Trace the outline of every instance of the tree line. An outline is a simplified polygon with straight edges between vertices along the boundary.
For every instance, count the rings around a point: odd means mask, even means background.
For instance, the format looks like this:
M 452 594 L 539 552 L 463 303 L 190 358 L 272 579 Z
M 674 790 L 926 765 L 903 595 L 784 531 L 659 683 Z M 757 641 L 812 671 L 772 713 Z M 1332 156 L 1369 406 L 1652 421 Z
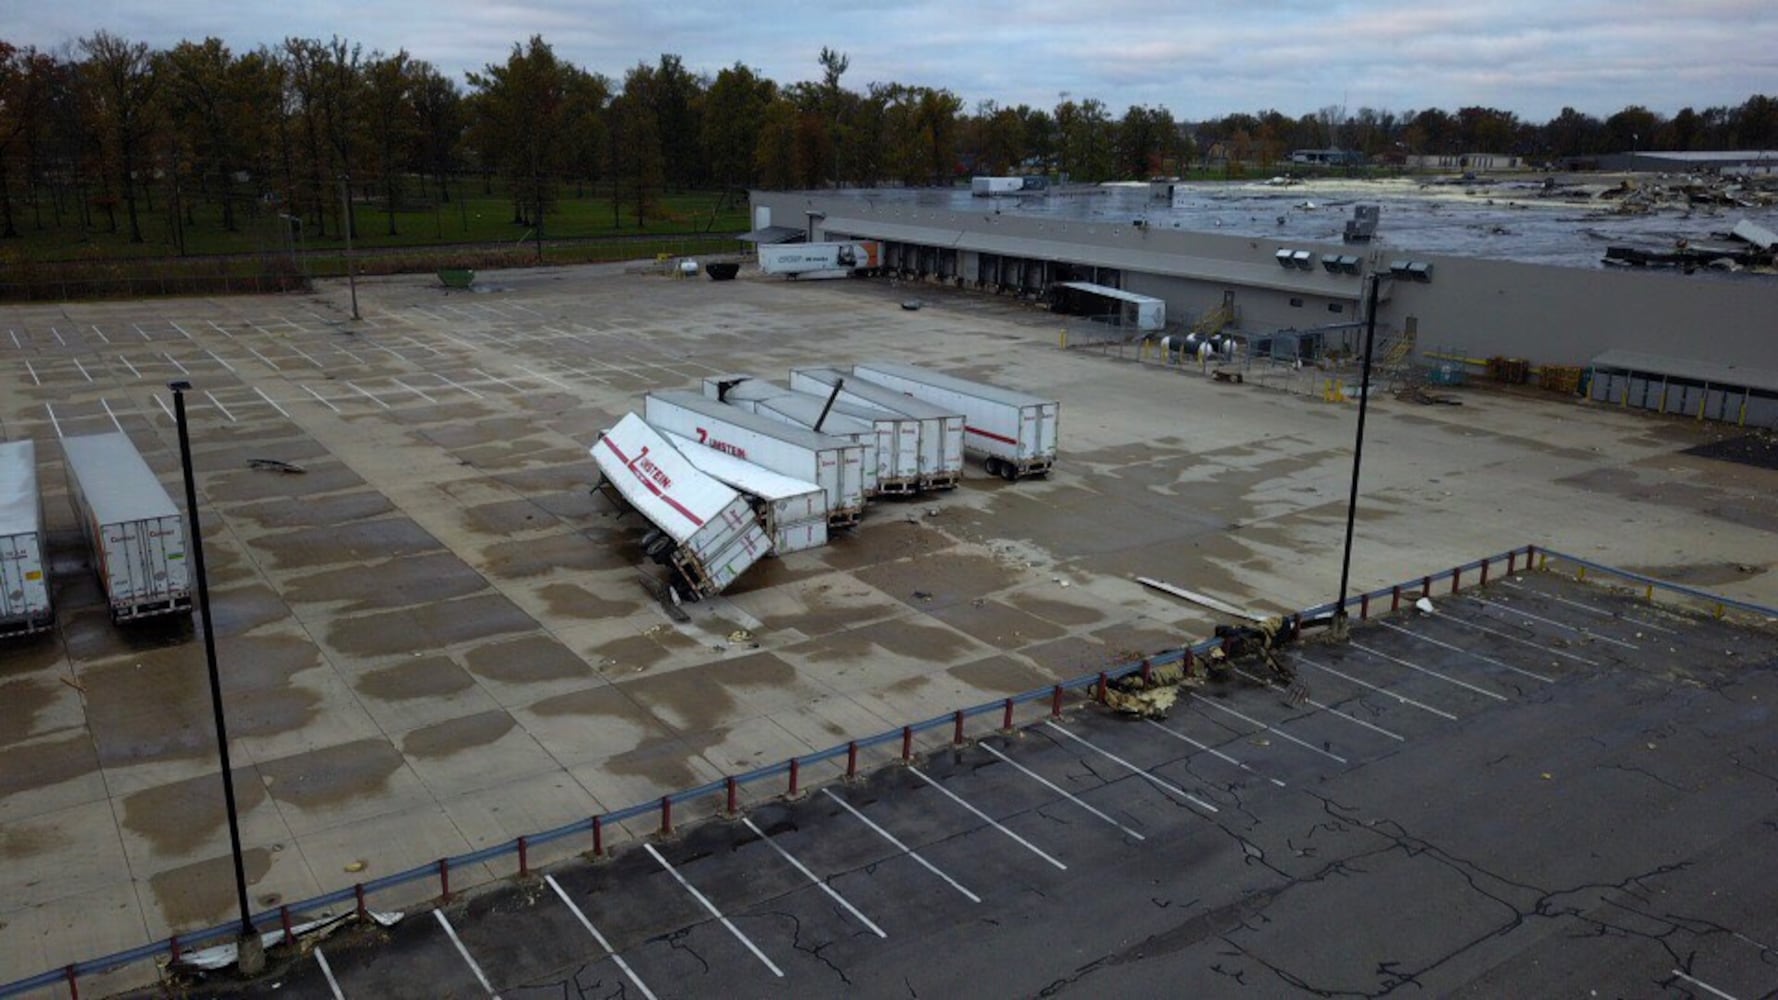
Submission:
M 0 41 L 0 236 L 72 225 L 141 240 L 143 213 L 163 213 L 181 250 L 184 228 L 200 222 L 232 231 L 271 212 L 300 222 L 315 239 L 375 223 L 394 235 L 401 211 L 461 201 L 465 183 L 506 193 L 514 222 L 540 237 L 560 198 L 603 191 L 614 218 L 647 225 L 666 191 L 952 184 L 960 174 L 1044 173 L 1086 182 L 1150 177 L 1220 162 L 1268 167 L 1300 148 L 1340 148 L 1383 162 L 1423 153 L 1497 152 L 1550 161 L 1641 149 L 1778 148 L 1778 99 L 1755 95 L 1738 107 L 1686 108 L 1670 118 L 1635 105 L 1602 119 L 1567 108 L 1544 124 L 1485 106 L 1403 112 L 1327 107 L 1294 118 L 1274 110 L 1182 123 L 1163 107 L 1131 106 L 1119 116 L 1101 100 L 1063 93 L 1050 109 L 983 101 L 970 110 L 947 89 L 894 82 L 848 87 L 846 54 L 822 48 L 814 79 L 781 85 L 740 62 L 711 75 L 693 72 L 671 53 L 612 77 L 564 61 L 540 35 L 513 45 L 505 60 L 455 80 L 406 51 L 369 51 L 345 38 L 289 38 L 277 45 L 236 52 L 218 38 L 182 42 L 160 51 L 101 30 L 55 52 Z

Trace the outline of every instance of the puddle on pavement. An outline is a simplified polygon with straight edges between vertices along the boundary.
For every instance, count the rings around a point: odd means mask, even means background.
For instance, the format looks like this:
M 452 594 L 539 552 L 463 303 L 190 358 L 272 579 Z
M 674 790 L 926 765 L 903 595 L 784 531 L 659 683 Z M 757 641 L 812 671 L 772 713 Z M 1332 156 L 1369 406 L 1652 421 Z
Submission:
M 937 665 L 953 659 L 971 649 L 975 645 L 969 638 L 949 628 L 923 625 L 911 620 L 901 619 L 868 625 L 827 636 L 819 642 L 806 646 L 808 660 L 818 663 L 869 657 L 877 648 L 906 658 Z
M 65 839 L 60 830 L 52 827 L 28 826 L 18 823 L 10 823 L 0 828 L 0 859 L 17 860 L 38 855 L 62 845 Z M 4 927 L 4 922 L 0 922 L 0 927 Z
M 604 766 L 614 774 L 647 778 L 663 789 L 691 788 L 705 780 L 690 764 L 693 760 L 723 741 L 727 734 L 725 729 L 715 729 L 678 736 L 649 736 L 632 749 L 608 758 Z
M 1052 639 L 1065 633 L 1063 628 L 994 600 L 979 598 L 934 609 L 931 616 L 944 622 L 953 628 L 989 645 L 1012 649 L 1034 642 Z
M 35 734 L 37 716 L 60 697 L 63 686 L 56 677 L 40 678 L 21 678 L 0 683 L 0 738 L 9 741 L 25 738 Z
M 277 569 L 297 569 L 350 563 L 359 564 L 441 550 L 442 544 L 415 522 L 404 517 L 394 517 L 346 524 L 300 529 L 262 536 L 254 541 L 255 551 L 272 561 Z
M 154 874 L 148 881 L 156 903 L 168 925 L 175 928 L 207 926 L 237 912 L 236 893 L 232 856 L 225 855 Z M 270 870 L 273 855 L 270 849 L 257 847 L 242 850 L 243 866 L 249 886 L 258 883 Z
M 698 733 L 735 721 L 736 703 L 731 694 L 715 680 L 724 664 L 714 663 L 631 680 L 620 684 L 622 690 L 675 729 L 685 733 Z
M 407 755 L 422 758 L 441 758 L 496 743 L 516 727 L 516 723 L 506 711 L 493 710 L 450 720 L 412 730 L 402 737 L 402 752 Z
M 1008 604 L 1042 619 L 1064 626 L 1079 626 L 1093 624 L 1103 620 L 1104 614 L 1096 608 L 1079 605 L 1038 595 L 1030 592 L 1021 592 L 1004 598 Z
M 292 603 L 321 603 L 348 602 L 341 612 L 373 611 L 441 601 L 481 592 L 487 589 L 486 580 L 453 554 L 441 552 L 397 559 L 372 566 L 351 566 L 306 575 L 289 580 L 283 587 L 286 599 Z
M 390 702 L 448 696 L 474 687 L 474 679 L 461 667 L 448 657 L 437 655 L 404 660 L 392 666 L 366 672 L 355 681 L 354 686 L 361 694 Z
M 465 526 L 472 532 L 502 536 L 559 529 L 559 523 L 535 504 L 527 500 L 510 500 L 465 508 L 463 512 Z
M 0 657 L 0 677 L 24 675 L 55 665 L 62 659 L 63 653 L 53 631 L 33 636 L 8 640 L 4 655 Z M 55 597 L 57 608 L 66 606 L 60 603 L 62 595 L 58 593 Z
M 435 649 L 498 635 L 535 630 L 538 623 L 504 597 L 496 594 L 476 596 L 335 620 L 329 625 L 327 642 L 343 653 L 362 656 L 378 656 L 409 653 L 417 649 Z
M 546 493 L 569 492 L 587 493 L 601 478 L 590 454 L 582 453 L 583 461 L 558 466 L 533 468 L 495 474 L 493 478 L 523 496 L 533 496 Z
M 0 802 L 14 795 L 48 787 L 98 771 L 98 761 L 91 738 L 83 731 L 75 731 L 68 735 L 0 748 Z
M 615 686 L 600 682 L 593 686 L 540 700 L 530 705 L 528 710 L 545 717 L 578 716 L 600 716 L 624 721 L 636 726 L 652 730 L 660 725 L 659 721 Z
M 589 539 L 577 533 L 559 533 L 539 538 L 506 541 L 487 546 L 481 551 L 476 564 L 487 574 L 505 579 L 522 579 L 539 576 L 560 570 L 589 571 L 617 569 L 636 564 L 640 556 L 632 544 L 602 544 L 598 538 Z
M 276 499 L 233 507 L 228 512 L 230 516 L 246 518 L 267 529 L 333 526 L 380 516 L 394 511 L 394 506 L 382 493 L 374 491 L 359 491 L 345 494 L 297 499 Z
M 309 810 L 319 809 L 361 798 L 373 798 L 388 791 L 388 780 L 402 765 L 402 756 L 386 739 L 372 738 L 315 750 L 259 764 L 258 768 L 273 799 Z
M 593 671 L 579 656 L 555 639 L 543 636 L 533 636 L 513 641 L 495 643 L 481 646 L 468 652 L 465 659 L 470 670 L 486 679 L 507 683 L 532 683 L 551 682 L 580 677 L 594 679 Z
M 1002 655 L 951 667 L 947 672 L 958 680 L 978 688 L 1008 694 L 1015 694 L 1035 689 L 1053 683 L 1055 679 L 1053 675 L 1037 669 L 1027 662 Z
M 928 557 L 954 547 L 956 540 L 929 523 L 909 523 L 904 517 L 893 520 L 867 521 L 864 525 L 848 533 L 834 533 L 827 546 L 819 550 L 820 559 L 827 568 L 838 570 L 853 570 L 899 559 Z M 906 512 L 923 519 L 927 506 L 909 504 Z
M 551 583 L 539 588 L 537 594 L 546 602 L 549 614 L 556 617 L 568 617 L 586 620 L 621 618 L 643 608 L 644 602 L 638 600 L 626 601 L 605 600 L 580 585 L 563 583 Z
M 156 853 L 173 856 L 185 855 L 223 828 L 226 822 L 225 800 L 218 774 L 191 778 L 149 788 L 123 797 L 122 826 L 149 841 Z M 257 772 L 250 769 L 236 769 L 233 773 L 233 784 L 239 814 L 246 815 L 266 800 L 265 788 Z
M 671 656 L 674 652 L 689 649 L 696 645 L 695 641 L 664 625 L 656 625 L 644 633 L 620 637 L 595 647 L 591 651 L 594 662 L 601 674 L 617 680 L 646 670 Z
M 260 626 L 286 620 L 290 615 L 288 607 L 276 593 L 261 583 L 248 586 L 211 591 L 212 628 L 218 635 L 233 635 L 249 631 Z
M 311 466 L 303 475 L 274 474 L 255 470 L 244 470 L 207 477 L 203 485 L 204 494 L 210 503 L 228 504 L 294 497 L 306 497 L 363 488 L 365 483 L 357 474 L 342 464 Z
M 1630 566 L 1622 567 L 1629 571 L 1672 583 L 1712 587 L 1745 581 L 1766 572 L 1766 567 L 1750 564 L 1723 562 L 1701 562 L 1699 563 Z
M 886 563 L 858 571 L 855 577 L 913 607 L 936 607 L 985 596 L 1004 589 L 1029 576 L 1029 571 L 1015 568 L 990 555 L 952 553 L 941 559 L 916 559 Z

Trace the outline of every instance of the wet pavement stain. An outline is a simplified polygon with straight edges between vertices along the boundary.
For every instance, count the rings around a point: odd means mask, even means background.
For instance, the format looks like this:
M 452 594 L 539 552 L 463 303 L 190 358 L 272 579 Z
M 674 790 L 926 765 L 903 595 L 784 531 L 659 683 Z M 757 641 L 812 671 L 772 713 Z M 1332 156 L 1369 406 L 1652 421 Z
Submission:
M 856 577 L 911 606 L 921 608 L 936 608 L 985 596 L 1007 588 L 1032 574 L 1028 571 L 1017 568 L 994 557 L 980 554 L 950 554 L 941 559 L 914 559 L 883 564 L 858 571 Z
M 905 518 L 897 520 L 867 524 L 848 533 L 834 533 L 828 545 L 819 551 L 821 561 L 827 568 L 837 570 L 853 570 L 901 559 L 931 556 L 954 547 L 956 540 L 929 523 L 908 523 Z M 922 517 L 926 506 L 909 506 L 908 512 Z
M 19 794 L 45 788 L 96 772 L 100 765 L 91 739 L 85 732 L 76 732 L 66 736 L 0 748 L 0 802 Z
M 62 843 L 64 839 L 59 830 L 50 827 L 30 826 L 14 823 L 0 827 L 0 856 L 9 860 L 20 860 L 38 855 L 53 849 Z
M 1052 684 L 1056 676 L 1036 668 L 1027 662 L 1008 656 L 1000 655 L 949 668 L 948 673 L 957 679 L 978 688 L 1009 694 L 1016 694 Z
M 402 752 L 412 757 L 427 758 L 442 758 L 496 743 L 517 726 L 515 720 L 504 711 L 492 710 L 415 729 L 402 737 Z
M 194 634 L 190 618 L 183 615 L 159 616 L 122 626 L 113 623 L 107 609 L 103 605 L 72 611 L 65 605 L 58 613 L 69 659 L 76 664 L 105 660 L 126 655 L 138 655 L 193 642 Z
M 519 439 L 536 432 L 537 426 L 534 421 L 514 416 L 504 416 L 481 420 L 452 422 L 414 432 L 415 437 L 448 450 Z
M 1089 625 L 1103 620 L 1105 615 L 1097 609 L 1037 595 L 1033 593 L 1026 592 L 1008 596 L 1005 600 L 1012 606 L 1050 622 L 1065 626 Z
M 218 775 L 205 775 L 154 787 L 123 797 L 122 826 L 147 840 L 157 854 L 175 856 L 187 854 L 223 828 L 226 822 L 225 799 Z M 258 773 L 251 768 L 238 768 L 231 772 L 239 815 L 246 815 L 266 801 L 266 791 Z
M 224 855 L 154 874 L 148 880 L 154 899 L 168 925 L 175 927 L 198 927 L 210 925 L 234 913 L 237 908 L 232 856 Z M 242 850 L 243 867 L 249 886 L 258 883 L 270 870 L 273 854 L 268 848 L 257 847 Z
M 256 627 L 290 619 L 289 608 L 273 590 L 261 584 L 211 591 L 212 628 L 219 635 L 232 635 L 250 631 Z
M 251 470 L 245 470 L 208 477 L 203 484 L 203 493 L 210 502 L 218 504 L 241 503 L 282 498 L 305 497 L 363 488 L 365 484 L 362 478 L 343 465 L 310 467 L 304 475 L 277 475 Z
M 530 706 L 529 710 L 544 717 L 577 716 L 600 716 L 624 721 L 652 730 L 662 726 L 662 722 L 636 703 L 614 685 L 599 683 L 594 686 L 539 700 Z
M 306 752 L 260 764 L 259 771 L 272 798 L 310 811 L 362 798 L 371 798 L 386 792 L 389 778 L 402 766 L 402 755 L 385 739 L 371 738 Z
M 691 765 L 691 761 L 722 742 L 727 730 L 717 729 L 689 733 L 679 737 L 653 736 L 645 739 L 632 749 L 609 758 L 605 763 L 613 774 L 648 778 L 662 788 L 687 788 L 701 783 L 701 776 Z
M 531 636 L 516 640 L 484 645 L 469 651 L 465 658 L 469 670 L 486 679 L 508 683 L 530 683 L 551 682 L 579 677 L 594 678 L 593 669 L 571 650 L 554 639 L 544 636 Z
M 589 453 L 583 453 L 583 460 L 558 466 L 532 468 L 495 474 L 493 479 L 511 488 L 517 495 L 532 496 L 548 493 L 572 492 L 587 493 L 600 481 L 600 474 Z
M 867 657 L 876 649 L 936 665 L 952 659 L 976 646 L 969 638 L 949 628 L 922 625 L 910 620 L 903 619 L 873 624 L 839 633 L 802 647 L 812 662 L 829 662 Z
M 623 691 L 678 731 L 689 733 L 709 730 L 734 719 L 736 701 L 717 679 L 723 664 L 709 664 L 704 666 L 673 671 L 662 675 L 639 678 L 618 684 Z
M 931 616 L 980 641 L 998 647 L 1012 649 L 1034 642 L 1052 639 L 1064 634 L 1065 630 L 1058 626 L 994 600 L 977 598 L 933 610 Z
M 593 649 L 595 661 L 601 672 L 617 677 L 643 671 L 659 663 L 669 655 L 668 650 L 648 634 L 637 634 L 624 637 L 601 644 Z
M 527 500 L 513 500 L 469 507 L 463 511 L 465 526 L 474 533 L 502 536 L 559 529 L 559 523 L 535 504 Z
M 574 461 L 583 453 L 580 449 L 563 447 L 556 441 L 531 438 L 454 450 L 453 455 L 477 469 L 493 471 L 506 471 L 537 465 L 557 465 Z
M 382 610 L 441 601 L 477 593 L 487 589 L 486 580 L 453 554 L 443 552 L 400 558 L 372 566 L 351 566 L 297 577 L 284 584 L 285 598 L 293 603 L 313 604 L 347 602 L 341 610 L 347 612 Z
M 12 741 L 36 735 L 36 718 L 46 708 L 53 704 L 60 694 L 61 684 L 56 678 L 22 678 L 0 683 L 0 740 Z
M 230 516 L 245 518 L 266 529 L 332 526 L 382 516 L 394 511 L 394 505 L 380 492 L 361 491 L 331 496 L 271 500 L 233 507 L 229 512 Z
M 350 563 L 361 563 L 437 551 L 443 548 L 440 542 L 416 523 L 403 516 L 344 524 L 301 529 L 259 537 L 254 543 L 256 551 L 268 557 L 278 569 L 295 569 Z
M 56 664 L 62 659 L 63 653 L 53 634 L 47 634 L 11 640 L 0 657 L 0 677 L 27 675 Z M 55 598 L 59 608 L 61 595 L 57 594 Z M 0 728 L 0 733 L 7 732 Z
M 560 533 L 539 538 L 503 541 L 482 549 L 477 565 L 487 574 L 504 579 L 526 579 L 562 570 L 589 571 L 616 569 L 636 564 L 641 555 L 633 543 L 615 546 L 584 537 L 577 533 Z
M 625 601 L 606 600 L 577 584 L 553 583 L 539 588 L 536 594 L 545 600 L 550 615 L 590 620 L 620 618 L 636 611 L 644 606 L 644 602 L 639 600 Z
M 509 600 L 495 593 L 336 620 L 328 627 L 327 642 L 345 654 L 364 656 L 395 655 L 440 648 L 494 636 L 534 630 L 538 624 Z
M 460 666 L 448 657 L 435 655 L 405 660 L 392 666 L 366 672 L 356 680 L 354 686 L 361 694 L 381 700 L 392 702 L 452 695 L 473 687 L 474 679 Z

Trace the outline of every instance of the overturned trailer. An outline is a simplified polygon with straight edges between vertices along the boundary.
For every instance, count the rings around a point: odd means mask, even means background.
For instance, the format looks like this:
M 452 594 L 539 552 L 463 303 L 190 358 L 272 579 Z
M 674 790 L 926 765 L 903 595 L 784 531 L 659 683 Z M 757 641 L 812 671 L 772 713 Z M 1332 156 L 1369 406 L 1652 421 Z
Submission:
M 825 491 L 817 484 L 792 478 L 681 436 L 669 433 L 664 435 L 695 467 L 749 498 L 771 540 L 773 553 L 780 555 L 822 546 L 827 542 L 827 500 Z
M 653 526 L 642 538 L 644 554 L 675 572 L 674 588 L 691 599 L 718 594 L 770 550 L 771 542 L 747 499 L 690 463 L 674 446 L 634 414 L 627 414 L 589 450 L 603 477 L 598 489 L 618 506 L 633 508 Z

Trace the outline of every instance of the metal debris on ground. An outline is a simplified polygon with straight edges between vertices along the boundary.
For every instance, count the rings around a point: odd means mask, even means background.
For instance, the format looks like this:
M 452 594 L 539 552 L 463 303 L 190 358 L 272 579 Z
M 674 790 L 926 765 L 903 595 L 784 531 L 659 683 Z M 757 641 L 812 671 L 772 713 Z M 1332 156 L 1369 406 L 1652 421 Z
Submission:
M 1411 385 L 1396 392 L 1395 396 L 1398 401 L 1410 402 L 1422 405 L 1444 405 L 1459 406 L 1463 405 L 1463 401 L 1451 395 L 1431 393 L 1419 386 Z
M 753 636 L 751 632 L 746 629 L 737 629 L 728 634 L 728 643 L 736 645 L 745 644 L 753 642 Z
M 1181 687 L 1200 687 L 1206 682 L 1203 676 L 1188 673 L 1181 662 L 1166 666 L 1151 668 L 1147 683 L 1140 674 L 1129 675 L 1107 685 L 1104 695 L 1105 706 L 1119 713 L 1139 718 L 1163 718 L 1177 700 Z
M 253 469 L 263 471 L 273 471 L 288 474 L 305 474 L 307 469 L 294 463 L 268 458 L 252 458 L 247 461 L 247 465 Z

